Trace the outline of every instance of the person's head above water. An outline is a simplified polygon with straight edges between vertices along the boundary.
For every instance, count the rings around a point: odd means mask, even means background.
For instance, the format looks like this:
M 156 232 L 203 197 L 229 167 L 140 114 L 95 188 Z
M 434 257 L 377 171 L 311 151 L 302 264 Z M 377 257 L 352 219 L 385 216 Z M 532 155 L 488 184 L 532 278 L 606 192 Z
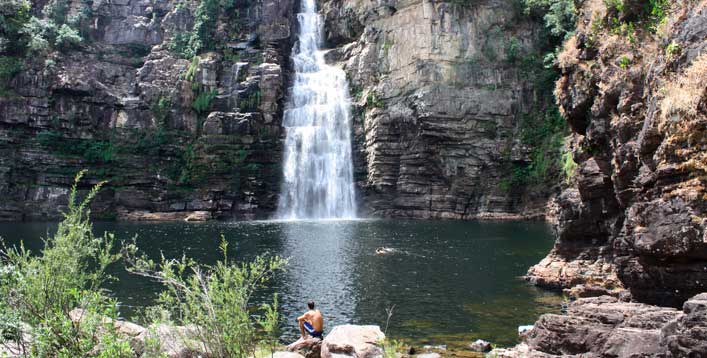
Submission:
M 312 310 L 314 309 L 315 305 L 314 301 L 309 301 L 307 305 L 308 305 L 309 309 Z

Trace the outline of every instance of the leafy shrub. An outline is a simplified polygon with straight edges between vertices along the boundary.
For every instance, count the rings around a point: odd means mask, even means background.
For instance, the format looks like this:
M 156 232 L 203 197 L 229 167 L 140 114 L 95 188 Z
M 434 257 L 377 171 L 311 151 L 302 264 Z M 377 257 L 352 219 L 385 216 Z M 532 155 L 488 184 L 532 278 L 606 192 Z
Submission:
M 367 96 L 366 99 L 366 108 L 382 108 L 384 105 L 383 101 L 379 98 L 375 92 L 376 91 L 369 91 Z
M 563 40 L 573 35 L 576 23 L 576 9 L 574 4 L 574 0 L 523 0 L 526 8 L 526 13 L 542 16 L 546 27 L 555 38 Z
M 25 23 L 29 21 L 30 15 L 31 3 L 26 0 L 4 0 L 0 9 L 0 54 L 5 53 L 5 54 L 16 55 L 20 53 L 24 46 L 21 40 L 21 31 Z
M 42 53 L 50 50 L 55 41 L 57 33 L 57 26 L 53 21 L 45 19 L 40 19 L 32 16 L 29 21 L 25 25 L 22 30 L 22 33 L 28 37 L 28 51 L 36 53 Z
M 222 6 L 229 9 L 235 5 L 234 1 L 211 0 L 200 0 L 199 4 L 194 14 L 194 24 L 192 30 L 187 32 L 182 32 L 174 34 L 168 45 L 168 49 L 183 58 L 191 58 L 199 54 L 204 50 L 212 50 L 214 46 L 213 34 L 217 20 L 221 12 Z
M 161 96 L 158 100 L 151 108 L 154 117 L 154 121 L 157 127 L 161 128 L 166 126 L 167 122 L 172 106 L 172 102 L 171 97 Z
M 107 267 L 119 259 L 121 255 L 113 253 L 114 235 L 105 233 L 102 237 L 94 236 L 89 216 L 88 203 L 98 192 L 102 183 L 94 187 L 81 202 L 77 201 L 77 186 L 84 172 L 80 172 L 76 177 L 69 198 L 68 209 L 55 234 L 44 240 L 44 248 L 35 256 L 22 246 L 10 248 L 4 246 L 0 251 L 0 296 L 2 300 L 0 307 L 0 317 L 12 316 L 15 323 L 9 335 L 10 341 L 14 341 L 23 348 L 25 355 L 32 357 L 79 357 L 96 356 L 95 347 L 101 347 L 99 357 L 133 357 L 134 353 L 123 339 L 115 335 L 109 320 L 117 318 L 117 305 L 115 300 L 106 296 L 99 288 L 111 277 L 106 272 Z M 83 309 L 80 319 L 72 320 L 70 313 L 76 309 Z M 29 334 L 33 335 L 31 341 L 22 340 Z
M 197 114 L 204 115 L 208 110 L 210 106 L 213 99 L 217 96 L 218 92 L 215 90 L 209 90 L 211 91 L 202 92 L 198 94 L 196 98 L 192 104 L 192 107 Z
M 22 63 L 20 59 L 16 57 L 6 56 L 0 56 L 0 91 L 4 91 L 9 88 L 8 84 L 11 79 L 22 70 Z
M 197 55 L 198 51 L 200 48 L 200 44 L 194 43 L 190 32 L 179 32 L 174 34 L 170 40 L 167 45 L 168 49 L 180 57 L 185 59 L 192 58 Z
M 129 263 L 128 270 L 133 273 L 154 279 L 163 284 L 166 289 L 159 295 L 158 304 L 155 310 L 175 324 L 196 326 L 193 336 L 183 338 L 187 344 L 196 340 L 199 346 L 205 348 L 208 357 L 225 358 L 243 358 L 255 355 L 258 343 L 271 342 L 273 338 L 266 338 L 258 335 L 258 326 L 268 333 L 273 334 L 279 318 L 277 312 L 277 301 L 275 297 L 272 304 L 265 304 L 260 307 L 264 315 L 254 318 L 251 314 L 251 298 L 257 290 L 264 287 L 272 277 L 286 265 L 286 260 L 276 256 L 272 257 L 258 256 L 252 262 L 238 263 L 230 261 L 227 252 L 227 243 L 222 236 L 220 249 L 224 257 L 212 266 L 201 265 L 186 257 L 179 259 L 167 259 L 163 257 L 159 263 L 139 254 L 134 244 L 126 246 L 123 251 Z
M 513 64 L 518 60 L 521 47 L 519 40 L 515 36 L 507 42 L 506 47 L 506 62 Z
M 80 156 L 88 162 L 95 163 L 107 163 L 111 161 L 115 158 L 116 150 L 111 141 L 105 140 L 87 139 L 71 138 L 65 137 L 62 133 L 55 131 L 45 131 L 37 134 L 37 141 L 43 146 L 50 149 L 59 155 L 76 156 Z
M 570 181 L 574 175 L 578 166 L 576 162 L 574 161 L 572 153 L 570 151 L 562 152 L 562 172 L 566 182 Z
M 67 49 L 78 46 L 82 42 L 82 38 L 77 30 L 74 29 L 66 24 L 63 24 L 58 30 L 56 35 L 55 46 L 60 49 Z

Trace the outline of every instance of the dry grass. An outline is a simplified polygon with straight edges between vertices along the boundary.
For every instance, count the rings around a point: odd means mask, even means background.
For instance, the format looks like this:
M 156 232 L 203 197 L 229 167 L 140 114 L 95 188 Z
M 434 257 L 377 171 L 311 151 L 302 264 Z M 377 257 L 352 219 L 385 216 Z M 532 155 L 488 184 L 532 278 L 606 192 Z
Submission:
M 665 130 L 670 122 L 674 122 L 680 119 L 688 119 L 697 117 L 699 104 L 705 97 L 707 86 L 707 54 L 702 54 L 696 58 L 683 74 L 663 87 L 664 97 L 660 105 L 661 113 L 661 130 Z
M 566 41 L 565 41 L 563 49 L 558 56 L 558 63 L 561 68 L 567 68 L 580 62 L 578 58 L 580 53 L 577 47 L 577 41 L 576 36 L 573 36 Z

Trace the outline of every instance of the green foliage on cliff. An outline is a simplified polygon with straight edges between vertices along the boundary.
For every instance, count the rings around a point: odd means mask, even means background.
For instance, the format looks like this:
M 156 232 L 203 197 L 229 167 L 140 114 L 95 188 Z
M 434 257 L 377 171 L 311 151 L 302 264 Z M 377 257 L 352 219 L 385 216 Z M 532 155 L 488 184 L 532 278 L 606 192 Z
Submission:
M 194 24 L 191 31 L 175 33 L 168 44 L 168 49 L 181 57 L 187 59 L 191 58 L 205 51 L 209 51 L 214 49 L 216 45 L 214 41 L 214 32 L 218 18 L 223 14 L 231 10 L 236 4 L 235 0 L 200 0 L 194 13 Z
M 207 113 L 212 101 L 218 93 L 215 89 L 209 91 L 199 92 L 196 97 L 193 103 L 192 102 L 192 107 L 197 114 L 201 116 Z
M 273 296 L 273 303 L 260 306 L 261 315 L 253 317 L 251 299 L 258 289 L 263 288 L 278 272 L 282 271 L 287 263 L 285 259 L 278 257 L 258 256 L 250 263 L 236 263 L 228 257 L 228 244 L 222 236 L 219 247 L 224 257 L 212 266 L 202 265 L 189 258 L 173 259 L 162 258 L 159 263 L 139 254 L 135 245 L 127 245 L 123 251 L 129 262 L 128 271 L 154 279 L 163 284 L 166 289 L 159 294 L 158 305 L 153 308 L 153 314 L 175 324 L 199 327 L 190 337 L 181 338 L 198 342 L 199 346 L 206 347 L 208 356 L 218 358 L 243 358 L 255 355 L 259 341 L 271 347 L 279 318 L 277 311 L 277 297 Z M 266 333 L 263 337 L 258 332 L 259 327 Z
M 95 186 L 81 202 L 77 200 L 78 193 L 77 186 L 84 172 L 77 175 L 69 197 L 68 210 L 63 221 L 59 224 L 56 234 L 44 240 L 44 248 L 36 254 L 29 252 L 24 246 L 0 249 L 0 317 L 12 319 L 0 322 L 0 327 L 3 331 L 0 339 L 21 344 L 29 357 L 112 357 L 121 358 L 134 357 L 134 353 L 125 339 L 118 337 L 112 328 L 111 319 L 117 319 L 117 302 L 101 291 L 102 285 L 111 278 L 106 272 L 107 268 L 120 259 L 120 255 L 113 252 L 114 236 L 107 233 L 100 237 L 94 236 L 89 216 L 88 202 L 99 192 L 102 182 Z M 76 309 L 83 309 L 80 314 L 74 311 L 75 319 L 71 319 L 71 312 Z M 22 341 L 29 333 L 32 340 Z
M 57 154 L 67 156 L 79 156 L 90 163 L 109 163 L 114 159 L 116 152 L 116 148 L 110 140 L 73 138 L 65 137 L 61 132 L 52 130 L 41 132 L 37 134 L 37 139 L 40 145 L 50 149 Z
M 0 7 L 0 54 L 17 54 L 22 52 L 22 45 L 19 40 L 21 36 L 21 31 L 25 23 L 29 22 L 31 5 L 29 1 L 25 0 L 5 0 Z
M 542 17 L 546 27 L 552 36 L 558 39 L 563 40 L 571 36 L 574 32 L 576 24 L 576 9 L 574 4 L 574 0 L 523 0 L 526 10 L 526 14 Z

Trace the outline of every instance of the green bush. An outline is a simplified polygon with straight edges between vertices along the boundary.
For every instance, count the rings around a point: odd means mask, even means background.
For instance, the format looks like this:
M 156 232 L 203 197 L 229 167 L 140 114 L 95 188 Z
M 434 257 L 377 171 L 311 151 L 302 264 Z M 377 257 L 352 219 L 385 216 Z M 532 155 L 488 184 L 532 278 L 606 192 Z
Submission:
M 526 13 L 542 16 L 546 27 L 555 38 L 563 40 L 573 35 L 576 24 L 576 9 L 574 4 L 574 0 L 523 0 L 526 8 Z
M 56 47 L 63 50 L 69 49 L 78 46 L 82 42 L 82 38 L 77 30 L 74 29 L 66 24 L 63 24 L 58 30 L 56 35 L 55 44 Z
M 166 318 L 170 323 L 180 325 L 192 325 L 199 328 L 194 330 L 193 336 L 183 337 L 186 344 L 196 344 L 206 349 L 207 356 L 218 358 L 242 358 L 254 356 L 259 344 L 272 345 L 278 320 L 276 297 L 271 304 L 265 304 L 260 307 L 263 316 L 253 317 L 252 312 L 251 299 L 257 290 L 264 287 L 275 274 L 283 269 L 287 261 L 277 256 L 271 257 L 258 256 L 250 263 L 237 263 L 229 260 L 226 241 L 222 236 L 220 248 L 224 258 L 212 266 L 201 265 L 186 257 L 179 259 L 167 259 L 163 257 L 159 263 L 139 254 L 134 244 L 126 246 L 123 252 L 129 263 L 128 268 L 130 272 L 157 280 L 165 286 L 165 290 L 159 295 L 158 304 L 153 310 L 158 317 Z M 265 335 L 258 334 L 258 328 L 262 329 Z
M 88 204 L 98 192 L 102 183 L 94 187 L 81 202 L 77 201 L 77 186 L 84 172 L 80 172 L 76 177 L 69 198 L 68 209 L 55 234 L 44 240 L 44 248 L 34 255 L 23 246 L 8 248 L 4 244 L 0 252 L 0 317 L 11 317 L 9 324 L 5 321 L 2 340 L 20 342 L 29 334 L 33 338 L 24 344 L 25 355 L 31 357 L 135 357 L 125 340 L 115 334 L 108 319 L 117 319 L 117 302 L 100 291 L 102 286 L 110 277 L 105 270 L 119 259 L 121 255 L 113 253 L 114 238 L 113 234 L 105 234 L 101 237 L 94 236 L 89 216 Z M 83 309 L 80 320 L 72 320 L 70 313 L 76 309 Z
M 73 156 L 80 156 L 89 163 L 106 163 L 110 162 L 115 158 L 116 152 L 116 148 L 110 140 L 70 138 L 66 137 L 61 133 L 56 131 L 44 131 L 37 134 L 37 140 L 42 146 L 47 148 L 60 155 Z
M 8 85 L 11 79 L 22 70 L 22 63 L 20 59 L 16 57 L 6 56 L 0 56 L 0 92 L 4 92 L 10 89 Z
M 215 90 L 208 91 L 199 93 L 192 104 L 192 107 L 197 114 L 201 116 L 207 113 L 213 99 L 217 96 L 218 92 Z
M 25 23 L 29 22 L 30 16 L 31 3 L 26 0 L 4 0 L 0 9 L 0 54 L 16 55 L 21 53 L 24 47 L 24 43 L 21 39 L 22 36 L 21 31 Z
M 515 36 L 507 42 L 505 51 L 506 55 L 506 61 L 511 64 L 513 64 L 518 60 L 521 50 L 521 46 L 519 41 Z
M 232 0 L 200 0 L 199 4 L 194 14 L 194 24 L 192 30 L 187 32 L 182 32 L 174 34 L 168 45 L 168 49 L 183 58 L 191 58 L 197 55 L 203 51 L 213 50 L 215 44 L 213 40 L 213 35 L 217 20 L 223 7 L 230 10 L 235 4 Z

